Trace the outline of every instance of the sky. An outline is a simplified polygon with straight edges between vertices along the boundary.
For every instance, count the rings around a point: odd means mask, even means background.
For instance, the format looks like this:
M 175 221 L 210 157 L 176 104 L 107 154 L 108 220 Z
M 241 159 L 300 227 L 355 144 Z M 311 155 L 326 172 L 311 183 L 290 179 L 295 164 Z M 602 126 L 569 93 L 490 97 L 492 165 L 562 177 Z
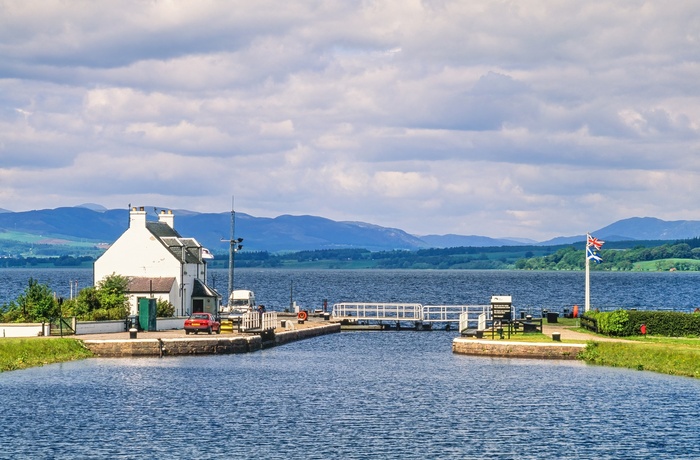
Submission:
M 545 239 L 582 234 L 630 217 L 655 217 L 666 220 L 700 220 L 696 183 L 700 183 L 700 9 L 695 2 L 639 1 L 442 0 L 178 1 L 112 1 L 0 0 L 0 208 L 17 211 L 96 203 L 111 209 L 145 205 L 205 212 L 241 212 L 260 217 L 311 215 L 398 228 L 415 235 L 448 234 Z

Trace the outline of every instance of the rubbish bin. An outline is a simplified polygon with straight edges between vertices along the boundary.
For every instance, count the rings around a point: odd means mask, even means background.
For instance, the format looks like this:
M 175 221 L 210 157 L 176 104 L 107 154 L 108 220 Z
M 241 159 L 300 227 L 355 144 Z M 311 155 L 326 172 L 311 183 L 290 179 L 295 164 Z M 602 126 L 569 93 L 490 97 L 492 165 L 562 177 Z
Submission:
M 557 323 L 558 321 L 558 319 L 559 313 L 555 312 L 547 312 L 546 316 L 547 318 L 547 322 L 550 323 Z

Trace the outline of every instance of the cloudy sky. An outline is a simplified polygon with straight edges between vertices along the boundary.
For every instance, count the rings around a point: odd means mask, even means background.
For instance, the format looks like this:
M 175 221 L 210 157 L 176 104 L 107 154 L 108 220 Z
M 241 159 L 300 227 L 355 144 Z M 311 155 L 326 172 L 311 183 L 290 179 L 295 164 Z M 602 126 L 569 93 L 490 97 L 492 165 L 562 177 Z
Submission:
M 667 220 L 700 219 L 700 10 L 695 2 L 639 1 L 442 0 L 182 1 L 93 1 L 1 0 L 0 5 L 0 208 L 18 211 L 97 203 L 111 209 L 143 204 L 205 212 L 229 212 L 233 195 L 236 210 L 260 217 L 306 214 L 400 228 L 414 234 L 453 234 L 543 239 L 595 230 L 623 218 L 650 216 Z

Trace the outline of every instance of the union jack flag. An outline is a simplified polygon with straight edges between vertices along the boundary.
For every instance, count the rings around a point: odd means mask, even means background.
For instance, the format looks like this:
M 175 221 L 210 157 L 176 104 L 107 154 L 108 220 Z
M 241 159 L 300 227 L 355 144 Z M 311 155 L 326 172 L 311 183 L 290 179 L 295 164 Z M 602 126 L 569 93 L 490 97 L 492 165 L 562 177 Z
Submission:
M 596 250 L 600 250 L 602 246 L 605 242 L 594 237 L 589 234 L 587 236 L 587 246 L 589 247 L 593 246 Z

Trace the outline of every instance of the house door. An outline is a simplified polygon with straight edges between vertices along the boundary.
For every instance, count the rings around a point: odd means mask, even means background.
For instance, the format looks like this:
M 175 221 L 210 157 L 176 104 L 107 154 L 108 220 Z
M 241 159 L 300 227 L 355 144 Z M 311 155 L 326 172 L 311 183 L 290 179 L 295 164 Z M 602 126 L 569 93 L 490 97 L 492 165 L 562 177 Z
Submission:
M 204 303 L 203 299 L 192 299 L 193 309 L 193 313 L 202 312 L 204 311 Z

